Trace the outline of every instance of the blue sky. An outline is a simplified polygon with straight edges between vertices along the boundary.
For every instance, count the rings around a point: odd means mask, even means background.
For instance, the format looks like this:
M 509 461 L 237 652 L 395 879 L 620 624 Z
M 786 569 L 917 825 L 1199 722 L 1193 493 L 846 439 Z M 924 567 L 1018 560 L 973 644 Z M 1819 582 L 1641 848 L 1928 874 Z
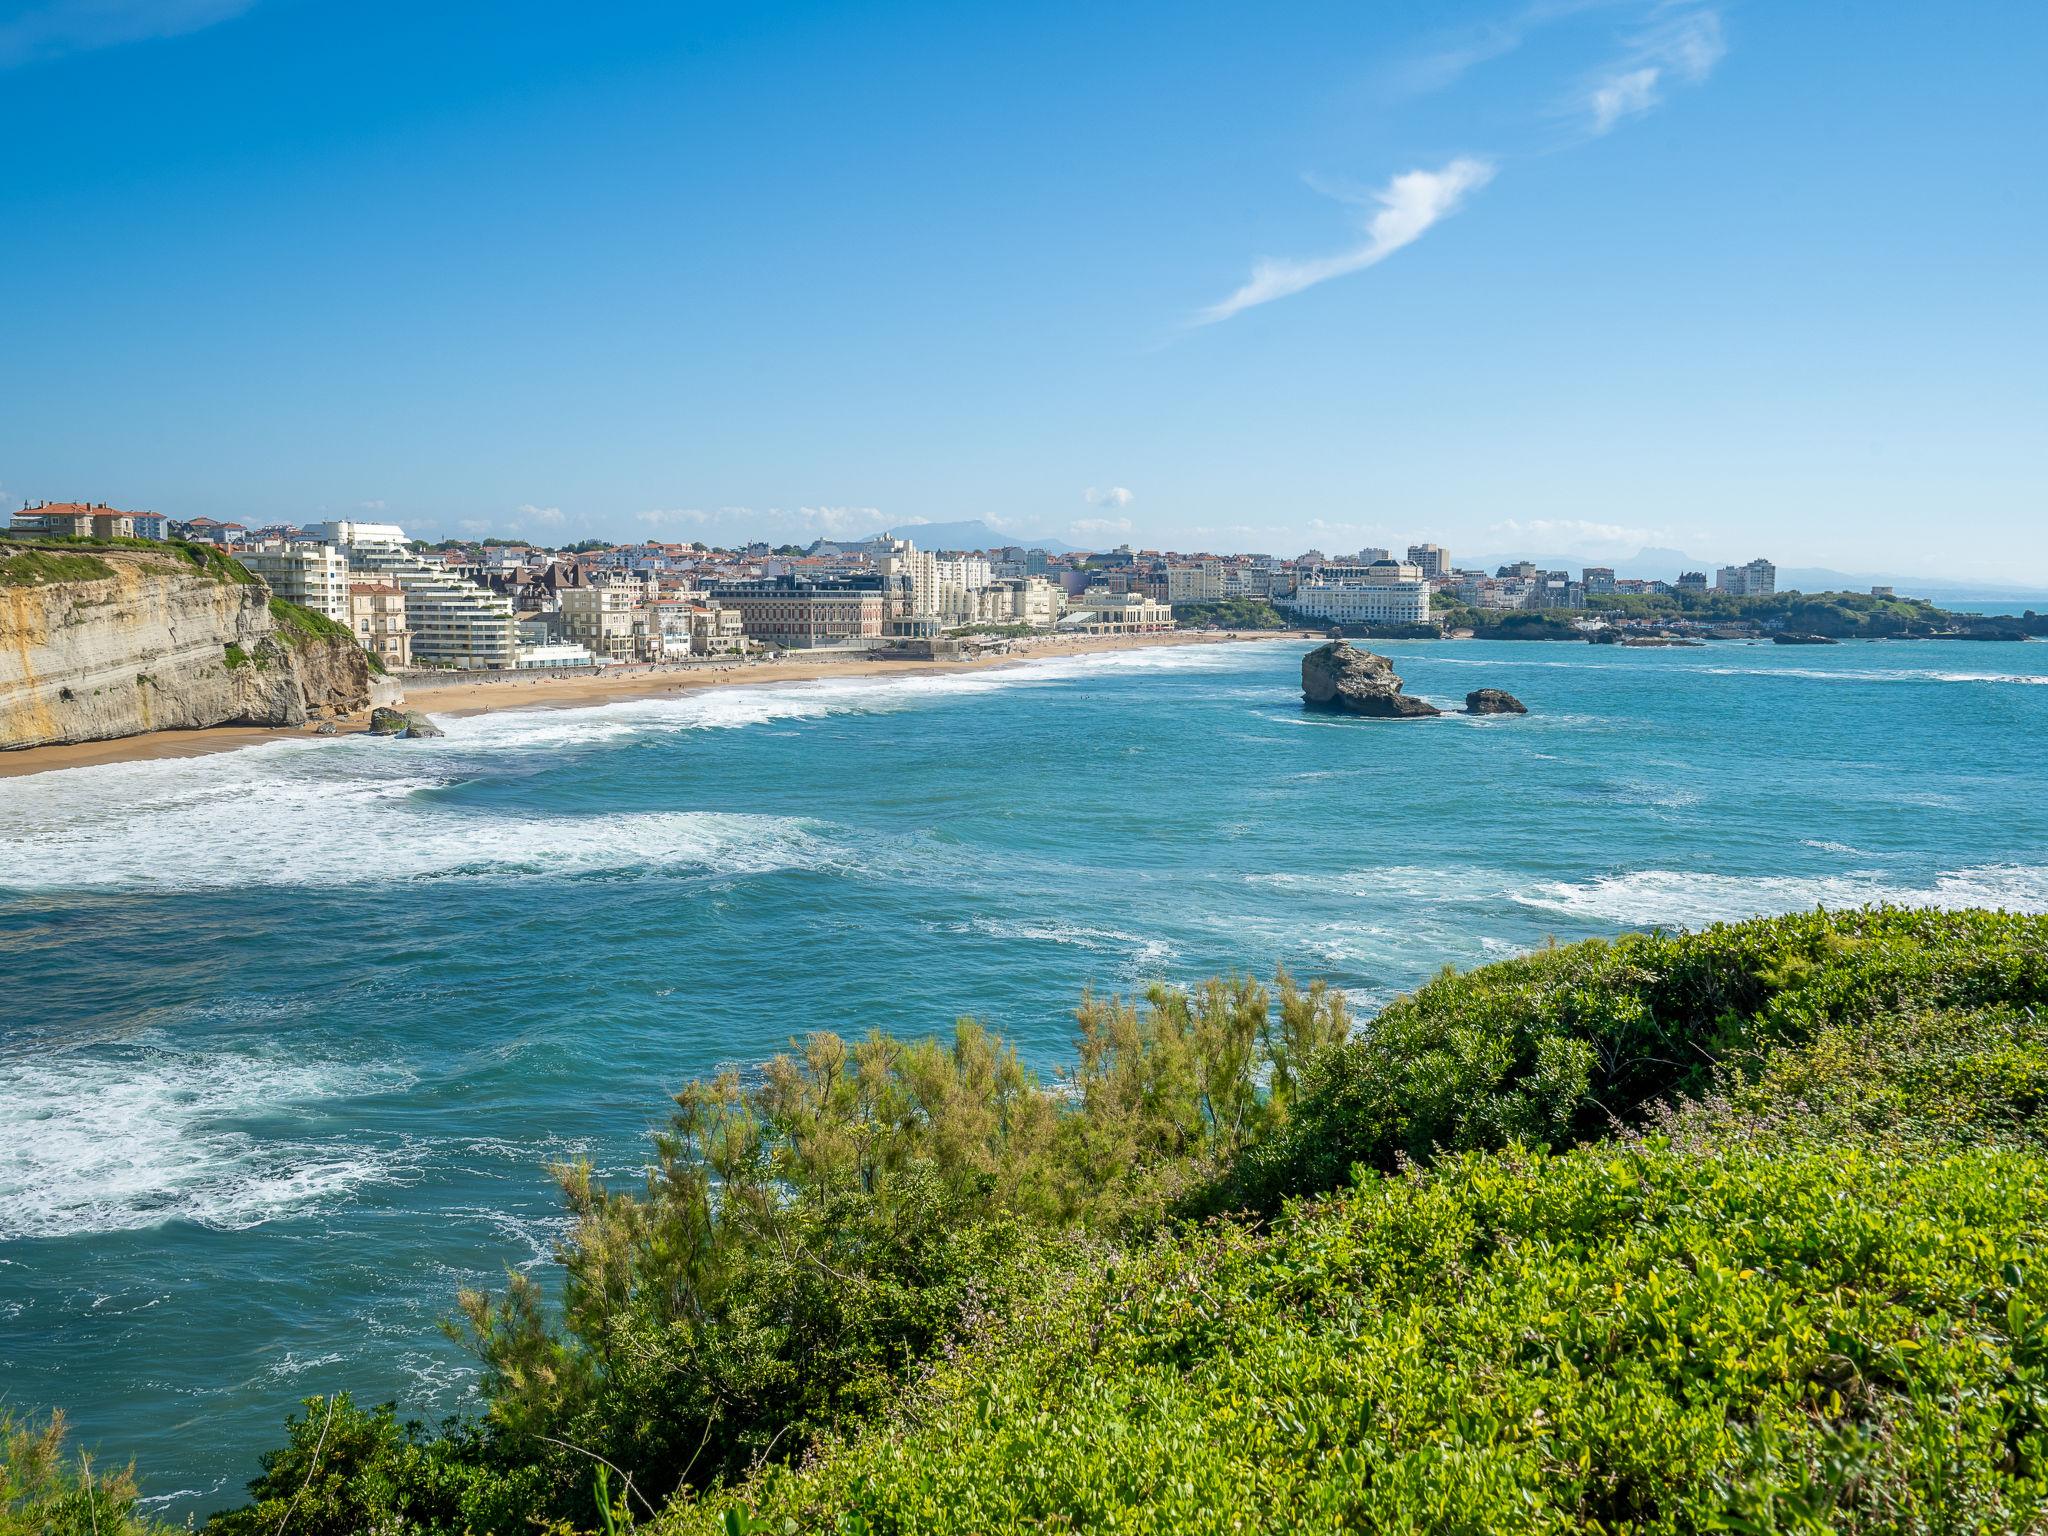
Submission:
M 1084 542 L 1296 552 L 1433 538 L 1459 552 L 1560 552 L 1600 560 L 1646 544 L 1726 558 L 2048 583 L 2048 6 L 1714 0 L 1371 4 L 548 4 L 514 0 L 0 0 L 0 358 L 0 503 L 77 498 L 249 519 L 378 514 L 430 533 L 779 538 L 962 518 Z

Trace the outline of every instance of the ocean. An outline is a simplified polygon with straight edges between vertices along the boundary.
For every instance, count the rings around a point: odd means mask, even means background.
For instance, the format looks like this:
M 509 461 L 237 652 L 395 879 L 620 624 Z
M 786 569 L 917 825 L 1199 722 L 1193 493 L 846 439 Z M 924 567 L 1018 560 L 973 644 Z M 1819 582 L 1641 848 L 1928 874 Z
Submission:
M 963 1014 L 988 1020 L 1048 1072 L 1069 1058 L 1070 1011 L 1081 994 L 1244 969 L 1330 979 L 1367 1010 L 1433 974 L 1595 934 L 1875 901 L 2048 908 L 2048 646 L 1919 642 L 1652 650 L 1535 643 L 1382 644 L 1414 693 L 1449 706 L 1482 684 L 1519 694 L 1529 716 L 1376 722 L 1304 714 L 1298 700 L 1300 642 L 1258 641 L 1037 661 L 998 671 L 721 689 L 649 702 L 453 719 L 441 740 L 306 739 L 202 758 L 76 769 L 0 782 L 0 1401 L 18 1413 L 64 1407 L 81 1442 L 139 1466 L 145 1491 L 174 1516 L 230 1504 L 300 1396 L 343 1389 L 432 1421 L 469 1403 L 471 1364 L 437 1329 L 458 1288 L 545 1266 L 560 1225 L 546 1164 L 576 1157 L 630 1180 L 676 1086 L 723 1063 L 755 1063 L 807 1030 L 937 1032 Z

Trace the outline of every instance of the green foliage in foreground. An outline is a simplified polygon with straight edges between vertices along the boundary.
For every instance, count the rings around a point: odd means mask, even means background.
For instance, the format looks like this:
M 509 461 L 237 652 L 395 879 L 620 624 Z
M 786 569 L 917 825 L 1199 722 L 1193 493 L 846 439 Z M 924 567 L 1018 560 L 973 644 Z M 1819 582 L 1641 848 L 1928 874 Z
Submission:
M 107 579 L 114 575 L 113 568 L 105 561 L 92 554 L 32 549 L 0 554 L 0 587 L 19 587 Z
M 1515 1532 L 2031 1530 L 2048 1512 L 2048 1273 L 2040 1266 L 2048 1170 L 2037 1156 L 1977 1150 L 1926 1161 L 1843 1152 L 1683 1154 L 1655 1144 L 1552 1157 L 1519 1149 L 1449 1158 L 1431 1170 L 1366 1182 L 1262 1235 L 1230 1223 L 1173 1237 L 1124 1266 L 1077 1277 L 988 1342 L 940 1365 L 891 1422 L 824 1449 L 810 1468 L 765 1472 L 737 1498 L 678 1506 L 660 1528 L 673 1534 L 722 1531 L 733 1503 L 774 1530 L 886 1533 L 1071 1529 L 1172 1533 L 1284 1530 Z
M 1190 627 L 1205 627 L 1210 625 L 1233 630 L 1279 630 L 1294 627 L 1290 620 L 1269 600 L 1250 598 L 1233 598 L 1211 603 L 1179 603 L 1173 605 L 1172 611 L 1177 624 Z
M 66 1454 L 64 1418 L 57 1414 L 40 1426 L 24 1423 L 0 1409 L 0 1536 L 150 1536 L 170 1529 L 136 1514 L 137 1496 L 131 1466 L 106 1472 L 83 1453 Z
M 1078 1010 L 1077 1065 L 1050 1094 L 1001 1039 L 966 1021 L 948 1043 L 816 1035 L 749 1084 L 732 1074 L 684 1088 L 641 1192 L 606 1190 L 584 1165 L 560 1171 L 575 1227 L 564 1246 L 561 1321 L 553 1323 L 535 1282 L 515 1275 L 502 1297 L 463 1297 L 465 1332 L 484 1362 L 492 1445 L 501 1454 L 552 1470 L 555 1511 L 576 1508 L 592 1470 L 578 1446 L 599 1452 L 650 1497 L 740 1472 L 777 1452 L 792 1454 L 830 1425 L 882 1410 L 904 1377 L 970 1317 L 1004 1309 L 1041 1284 L 1076 1234 L 1142 1231 L 1249 1142 L 1282 1122 L 1302 1063 L 1349 1033 L 1341 998 L 1319 986 L 1301 992 L 1282 976 L 1277 1004 L 1249 978 L 1212 982 L 1192 993 L 1156 988 L 1144 1006 L 1091 998 Z
M 1386 1009 L 1360 1036 L 1312 1065 L 1288 1123 L 1247 1151 L 1229 1175 L 1191 1204 L 1193 1210 L 1276 1209 L 1284 1198 L 1339 1187 L 1356 1164 L 1384 1172 L 1442 1150 L 1496 1149 L 1513 1138 L 1559 1146 L 1599 1139 L 1616 1126 L 1641 1124 L 1658 1103 L 1705 1092 L 1724 1060 L 1758 1066 L 1777 1049 L 1814 1040 L 1823 1030 L 1859 1021 L 1868 1026 L 1957 1010 L 2039 1009 L 2048 1002 L 2048 920 L 1983 913 L 1881 909 L 1861 912 L 1796 914 L 1682 935 L 1637 935 L 1555 949 L 1459 975 L 1450 971 Z M 2039 1058 L 2037 1043 L 2023 1055 L 2030 1071 Z
M 1873 909 L 1578 945 L 1435 980 L 1352 1035 L 1336 996 L 1236 981 L 1083 1005 L 1072 1074 L 1038 1085 L 997 1037 L 965 1023 L 948 1042 L 815 1037 L 759 1074 L 686 1087 L 641 1191 L 606 1191 L 583 1167 L 561 1170 L 572 1213 L 559 1311 L 528 1281 L 464 1301 L 464 1328 L 485 1362 L 486 1417 L 435 1436 L 341 1400 L 312 1401 L 224 1531 L 447 1533 L 657 1527 L 666 1532 L 1103 1530 L 2012 1531 L 2042 1528 L 2048 1427 L 2048 918 Z

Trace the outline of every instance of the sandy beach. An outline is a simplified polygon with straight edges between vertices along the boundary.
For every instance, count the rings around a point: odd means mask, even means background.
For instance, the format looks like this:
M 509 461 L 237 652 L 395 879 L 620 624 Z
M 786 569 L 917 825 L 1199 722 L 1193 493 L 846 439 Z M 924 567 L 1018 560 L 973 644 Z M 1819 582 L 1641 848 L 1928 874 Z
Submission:
M 1115 637 L 1049 637 L 1012 642 L 1002 654 L 954 661 L 903 661 L 856 655 L 786 653 L 779 659 L 724 660 L 654 665 L 623 665 L 590 675 L 528 677 L 512 672 L 447 677 L 415 672 L 402 678 L 406 708 L 444 716 L 464 716 L 516 709 L 574 708 L 662 696 L 705 687 L 750 686 L 876 675 L 932 674 L 1010 666 L 1052 657 L 1140 648 L 1279 638 L 1295 632 L 1221 632 L 1199 631 Z M 315 735 L 314 725 L 294 728 L 231 726 L 151 733 L 111 740 L 0 751 L 0 777 L 16 777 L 68 768 L 196 756 Z M 333 724 L 339 734 L 367 730 L 368 710 Z

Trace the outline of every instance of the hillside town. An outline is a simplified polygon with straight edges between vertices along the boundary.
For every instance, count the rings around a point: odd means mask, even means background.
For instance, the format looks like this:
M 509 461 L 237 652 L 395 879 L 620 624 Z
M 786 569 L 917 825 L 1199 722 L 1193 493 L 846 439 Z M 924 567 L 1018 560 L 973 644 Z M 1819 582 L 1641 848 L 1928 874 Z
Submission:
M 393 523 L 354 521 L 263 525 L 119 510 L 102 503 L 33 504 L 13 515 L 11 533 L 49 538 L 185 540 L 220 548 L 258 576 L 278 595 L 344 625 L 386 669 L 574 669 L 806 650 L 928 655 L 965 643 L 995 644 L 1030 635 L 1127 636 L 1213 621 L 1221 605 L 1259 603 L 1301 625 L 1371 629 L 1428 624 L 1448 604 L 1477 611 L 1578 610 L 1601 598 L 1715 593 L 1752 598 L 1776 591 L 1776 568 L 1768 561 L 1677 573 L 1672 581 L 1619 578 L 1613 569 L 1545 570 L 1527 561 L 1486 570 L 1461 568 L 1439 543 L 1334 555 L 1312 549 L 1292 558 L 1137 550 L 1061 553 L 1015 545 L 969 551 L 927 549 L 905 536 L 718 549 L 698 543 L 581 544 L 562 550 L 495 538 L 428 545 Z

